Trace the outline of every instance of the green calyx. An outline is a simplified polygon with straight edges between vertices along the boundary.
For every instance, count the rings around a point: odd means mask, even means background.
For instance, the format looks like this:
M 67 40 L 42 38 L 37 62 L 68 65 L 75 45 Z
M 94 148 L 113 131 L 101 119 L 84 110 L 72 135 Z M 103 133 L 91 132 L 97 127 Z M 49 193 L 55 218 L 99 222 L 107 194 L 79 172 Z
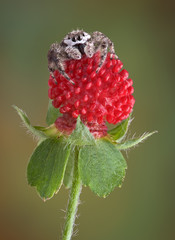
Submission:
M 35 186 L 41 198 L 45 200 L 52 198 L 58 191 L 63 183 L 67 189 L 72 186 L 73 178 L 73 173 L 77 172 L 84 186 L 89 186 L 94 193 L 101 197 L 106 197 L 113 191 L 115 187 L 121 187 L 127 166 L 126 162 L 120 150 L 125 150 L 134 146 L 141 142 L 154 133 L 149 133 L 137 138 L 124 141 L 130 120 L 130 118 L 123 121 L 113 129 L 108 131 L 107 137 L 95 139 L 89 131 L 89 130 L 81 121 L 78 117 L 75 129 L 70 136 L 65 136 L 56 128 L 54 123 L 58 116 L 58 111 L 53 108 L 50 103 L 47 115 L 47 122 L 50 126 L 48 127 L 32 126 L 26 114 L 22 110 L 15 106 L 14 107 L 18 113 L 27 129 L 37 138 L 39 142 L 30 159 L 27 170 L 27 176 L 28 182 L 31 186 Z M 75 166 L 78 168 L 75 172 Z

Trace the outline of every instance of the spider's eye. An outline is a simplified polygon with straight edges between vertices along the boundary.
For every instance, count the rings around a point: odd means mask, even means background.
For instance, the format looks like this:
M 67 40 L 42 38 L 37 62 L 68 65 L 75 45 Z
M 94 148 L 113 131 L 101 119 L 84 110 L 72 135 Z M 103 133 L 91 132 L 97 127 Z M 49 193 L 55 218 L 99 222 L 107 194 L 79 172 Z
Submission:
M 81 40 L 80 36 L 79 35 L 77 39 L 80 40 Z
M 82 34 L 84 36 L 85 36 L 83 32 Z
M 70 39 L 70 37 L 67 38 Z
M 74 43 L 76 41 L 75 37 L 73 37 L 72 40 Z

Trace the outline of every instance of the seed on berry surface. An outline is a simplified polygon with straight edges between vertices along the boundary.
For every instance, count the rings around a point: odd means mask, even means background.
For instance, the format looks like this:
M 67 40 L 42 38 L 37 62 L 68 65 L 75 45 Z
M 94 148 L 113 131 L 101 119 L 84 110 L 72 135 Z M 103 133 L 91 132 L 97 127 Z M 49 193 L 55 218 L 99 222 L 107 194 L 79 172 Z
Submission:
M 57 101 L 57 99 L 54 99 L 52 102 L 52 104 L 55 108 L 59 108 L 61 106 L 62 102 Z
M 71 63 L 70 65 L 69 63 L 69 70 L 72 71 L 73 71 L 75 67 L 75 63 Z
M 98 99 L 100 95 L 99 91 L 98 93 L 97 91 L 95 94 L 95 99 Z
M 92 113 L 88 113 L 87 116 L 87 120 L 88 122 L 92 122 L 94 118 L 93 117 Z
M 81 90 L 81 89 L 82 88 L 78 87 L 76 88 L 75 89 L 75 94 L 79 94 Z
M 69 112 L 71 110 L 72 106 L 73 105 L 69 104 L 65 106 L 66 112 Z
M 90 76 L 91 79 L 94 79 L 96 76 L 96 71 L 93 71 Z
M 128 70 L 127 72 L 124 68 L 120 73 L 120 74 L 125 81 L 129 76 Z
M 133 85 L 133 81 L 130 77 L 128 80 L 127 78 L 128 86 L 128 87 Z
M 81 80 L 83 83 L 87 81 L 88 78 L 86 77 L 82 77 L 82 80 Z
M 87 83 L 86 88 L 86 90 L 89 90 L 92 86 L 92 82 L 88 82 L 90 83 Z
M 117 86 L 117 82 L 115 81 L 113 81 L 111 85 L 111 88 L 115 88 Z
M 107 109 L 108 113 L 112 113 L 113 109 L 113 107 L 108 105 L 107 107 L 106 105 L 106 111 Z
M 108 74 L 105 75 L 104 80 L 106 82 L 108 82 L 111 76 L 109 72 Z
M 130 106 L 128 105 L 124 105 L 121 107 L 122 109 L 125 113 L 129 113 L 130 111 Z
M 128 87 L 128 82 L 126 81 L 124 81 L 122 85 L 124 88 L 125 91 Z
M 63 82 L 60 82 L 59 87 L 61 91 L 62 89 L 62 91 L 66 89 L 67 89 L 67 85 Z
M 103 123 L 104 119 L 103 120 L 103 116 L 101 116 L 97 118 L 97 120 L 98 124 L 99 124 Z
M 129 114 L 125 114 L 125 113 L 121 115 L 120 118 L 121 121 L 129 117 Z
M 82 69 L 77 69 L 76 71 L 76 75 L 81 76 L 82 74 Z
M 86 102 L 90 99 L 89 98 L 87 94 L 85 96 L 84 94 L 83 101 Z
M 80 105 L 80 101 L 78 99 L 74 104 L 75 108 L 78 108 Z
M 110 114 L 109 113 L 106 117 L 106 119 L 109 123 L 113 123 L 114 119 L 114 116 Z
M 115 117 L 119 118 L 122 114 L 122 111 L 118 110 L 115 110 L 114 113 Z
M 129 97 L 128 103 L 133 107 L 135 102 L 135 100 L 133 96 L 131 94 Z
M 59 76 L 60 81 L 63 81 L 61 82 L 65 81 L 65 77 L 62 75 Z
M 121 101 L 117 101 L 115 104 L 115 107 L 118 109 L 120 109 L 121 105 L 122 107 L 122 102 Z
M 81 111 L 82 115 L 85 115 L 87 112 L 86 108 L 83 108 Z
M 110 62 L 107 62 L 106 67 L 109 68 L 112 66 L 112 61 L 108 61 Z
M 102 82 L 101 78 L 98 78 L 96 82 L 96 86 L 99 87 L 101 86 Z
M 89 75 L 92 71 L 93 67 L 92 65 L 88 65 L 87 70 L 86 70 Z
M 61 114 L 66 113 L 66 108 L 65 107 L 61 107 L 60 109 L 60 113 L 63 113 Z
M 112 64 L 113 66 L 116 65 L 116 59 L 112 59 Z
M 106 70 L 105 68 L 101 68 L 99 72 L 99 76 L 101 77 L 105 74 Z
M 127 103 L 128 99 L 125 95 L 124 97 L 121 98 L 120 101 L 123 105 Z
M 120 59 L 117 59 L 116 62 L 117 65 L 121 65 L 122 68 L 123 66 L 123 64 Z
M 116 82 L 120 82 L 121 78 L 119 74 L 117 73 L 115 76 L 115 78 Z
M 55 82 L 52 77 L 50 77 L 48 83 L 49 87 L 53 87 L 56 86 Z
M 76 66 L 77 69 L 82 69 L 82 65 L 81 62 L 78 62 Z
M 123 95 L 125 90 L 123 86 L 121 86 L 118 91 L 118 93 L 121 97 Z
M 134 90 L 135 89 L 131 86 L 126 90 L 128 90 L 128 94 L 131 94 L 129 95 L 133 94 Z
M 58 78 L 59 77 L 59 73 L 58 70 L 55 70 L 54 73 L 55 78 Z
M 115 73 L 118 73 L 121 69 L 120 65 L 115 65 L 113 69 L 114 74 Z
M 92 103 L 89 108 L 92 112 L 95 108 L 96 106 L 96 103 Z
M 65 96 L 67 100 L 71 98 L 72 95 L 71 92 L 67 92 L 67 94 Z
M 88 60 L 88 65 L 92 65 L 93 63 L 93 58 L 88 58 L 87 62 Z
M 73 111 L 72 114 L 73 118 L 77 118 L 79 114 L 79 111 L 77 110 Z
M 53 90 L 54 89 L 50 88 L 48 90 L 48 95 L 50 99 L 54 99 L 55 97 L 54 93 L 53 95 Z

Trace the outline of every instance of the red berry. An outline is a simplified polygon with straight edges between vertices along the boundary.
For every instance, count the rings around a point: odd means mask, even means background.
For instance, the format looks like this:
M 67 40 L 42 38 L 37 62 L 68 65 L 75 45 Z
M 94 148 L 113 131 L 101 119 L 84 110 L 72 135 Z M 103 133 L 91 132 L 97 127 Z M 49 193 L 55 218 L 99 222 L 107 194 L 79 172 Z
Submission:
M 62 76 L 59 71 L 55 71 L 54 74 L 56 81 L 50 76 L 48 83 L 49 87 L 49 93 L 48 91 L 49 98 L 53 100 L 52 103 L 55 108 L 60 108 L 60 111 L 63 115 L 60 120 L 57 120 L 55 124 L 59 129 L 70 133 L 75 128 L 76 118 L 80 115 L 81 120 L 87 125 L 92 133 L 97 137 L 107 134 L 107 128 L 104 121 L 114 124 L 116 124 L 124 119 L 128 117 L 133 108 L 135 101 L 134 97 L 132 95 L 134 91 L 132 79 L 128 78 L 129 74 L 125 69 L 121 70 L 123 66 L 122 62 L 118 59 L 110 59 L 110 54 L 108 53 L 107 57 L 99 72 L 96 72 L 100 59 L 100 55 L 98 51 L 91 59 L 84 55 L 81 60 L 69 60 L 65 62 L 65 70 L 69 77 L 74 81 L 75 85 L 74 85 Z M 67 130 L 66 124 L 69 124 L 69 130 Z M 64 119 L 65 124 L 62 123 Z

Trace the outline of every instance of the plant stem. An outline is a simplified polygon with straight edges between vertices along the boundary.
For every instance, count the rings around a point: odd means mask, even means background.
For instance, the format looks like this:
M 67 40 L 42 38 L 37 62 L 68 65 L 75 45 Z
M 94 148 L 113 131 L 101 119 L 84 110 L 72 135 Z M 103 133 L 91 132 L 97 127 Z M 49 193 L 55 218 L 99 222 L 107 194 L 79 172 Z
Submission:
M 73 232 L 73 229 L 77 211 L 77 209 L 79 202 L 79 198 L 81 191 L 82 186 L 81 181 L 78 170 L 78 159 L 79 149 L 77 148 L 75 148 L 75 154 L 74 165 L 73 180 L 72 185 L 70 191 L 68 206 L 66 216 L 66 220 L 63 233 L 63 240 L 70 240 Z

